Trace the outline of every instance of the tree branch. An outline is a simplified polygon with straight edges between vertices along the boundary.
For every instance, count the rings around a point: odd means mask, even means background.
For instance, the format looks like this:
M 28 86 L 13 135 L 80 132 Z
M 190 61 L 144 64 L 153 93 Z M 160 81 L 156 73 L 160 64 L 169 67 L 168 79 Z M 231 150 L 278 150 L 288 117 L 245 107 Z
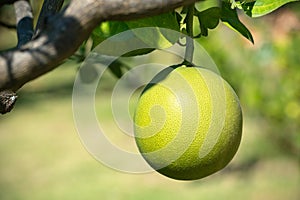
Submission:
M 15 2 L 14 3 L 14 4 L 16 16 L 17 31 L 18 41 L 17 47 L 20 47 L 30 41 L 33 35 L 33 19 L 32 10 L 30 4 L 28 0 L 19 0 Z
M 21 48 L 5 52 L 0 55 L 0 91 L 9 89 L 15 92 L 26 83 L 54 69 L 65 59 L 71 56 L 78 48 L 89 36 L 94 28 L 101 22 L 109 20 L 128 20 L 151 16 L 172 10 L 178 7 L 195 2 L 197 0 L 150 0 L 146 1 L 140 0 L 73 0 L 65 9 L 51 17 L 47 20 L 47 24 L 38 36 L 31 41 L 21 47 Z
M 37 36 L 39 33 L 43 28 L 46 24 L 46 22 L 47 18 L 52 16 L 60 10 L 64 2 L 64 0 L 54 0 L 56 1 L 50 0 L 45 0 L 42 7 L 37 23 L 34 35 Z
M 17 99 L 17 96 L 13 91 L 9 90 L 5 90 L 0 92 L 0 113 L 3 114 L 4 114 L 11 111 Z

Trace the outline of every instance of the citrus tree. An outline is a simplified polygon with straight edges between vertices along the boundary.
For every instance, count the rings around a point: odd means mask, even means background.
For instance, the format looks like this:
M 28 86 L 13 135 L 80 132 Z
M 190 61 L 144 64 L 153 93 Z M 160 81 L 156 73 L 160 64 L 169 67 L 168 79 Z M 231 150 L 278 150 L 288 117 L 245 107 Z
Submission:
M 73 0 L 64 2 L 63 0 L 45 0 L 44 2 L 36 24 L 33 23 L 33 14 L 31 4 L 32 2 L 28 0 L 3 0 L 0 4 L 1 9 L 5 9 L 9 6 L 15 6 L 16 29 L 18 37 L 18 42 L 17 47 L 0 52 L 0 112 L 3 114 L 8 112 L 12 109 L 17 97 L 16 92 L 26 83 L 50 71 L 55 68 L 66 59 L 72 56 L 79 60 L 85 57 L 82 49 L 86 48 L 85 42 L 89 38 L 93 39 L 92 49 L 107 38 L 120 32 L 141 27 L 161 27 L 175 30 L 192 38 L 207 37 L 209 30 L 217 27 L 220 22 L 224 23 L 241 34 L 251 42 L 254 43 L 253 37 L 248 29 L 239 19 L 239 13 L 244 13 L 251 17 L 257 17 L 265 15 L 273 11 L 283 5 L 298 0 L 278 0 L 274 1 L 268 0 L 204 0 L 200 1 L 192 0 L 174 0 L 162 1 L 152 0 L 148 1 L 128 0 L 89 0 L 85 1 Z M 122 76 L 122 64 L 117 62 L 110 66 L 111 71 L 118 77 Z M 135 56 L 151 52 L 154 49 L 147 49 L 142 51 L 130 52 L 129 56 Z M 191 55 L 192 46 L 187 43 L 187 56 Z M 194 21 L 199 27 L 199 32 L 193 32 Z M 3 22 L 1 26 L 15 27 Z M 176 40 L 169 41 L 173 43 L 179 42 Z M 151 38 L 151 40 L 158 40 L 158 38 Z

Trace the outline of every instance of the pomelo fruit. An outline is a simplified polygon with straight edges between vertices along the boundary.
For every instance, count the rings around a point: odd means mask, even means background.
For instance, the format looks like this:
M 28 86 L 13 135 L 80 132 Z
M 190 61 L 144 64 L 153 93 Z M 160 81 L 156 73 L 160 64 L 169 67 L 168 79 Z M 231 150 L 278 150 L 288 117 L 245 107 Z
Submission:
M 193 180 L 202 178 L 212 174 L 224 168 L 232 159 L 236 153 L 240 143 L 242 132 L 242 112 L 237 95 L 228 83 L 219 75 L 207 69 L 195 67 L 187 67 L 183 65 L 174 69 L 171 67 L 164 70 L 157 75 L 145 88 L 138 101 L 134 116 L 134 127 L 135 137 L 138 148 L 142 155 L 152 168 L 164 175 L 171 178 L 179 180 Z

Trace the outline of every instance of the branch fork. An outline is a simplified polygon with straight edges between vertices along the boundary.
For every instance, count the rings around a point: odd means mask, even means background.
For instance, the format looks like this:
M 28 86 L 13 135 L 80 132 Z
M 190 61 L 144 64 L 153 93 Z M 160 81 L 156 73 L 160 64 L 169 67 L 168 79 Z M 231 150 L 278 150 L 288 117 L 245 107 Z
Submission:
M 144 17 L 152 16 L 173 10 L 178 7 L 188 5 L 198 0 L 151 0 L 147 1 L 135 0 L 72 0 L 68 6 L 64 9 L 60 10 L 64 0 L 45 0 L 34 32 L 32 28 L 32 17 L 29 0 L 19 0 L 14 2 L 15 8 L 23 5 L 23 15 L 17 17 L 18 23 L 18 47 L 12 50 L 0 53 L 0 91 L 11 91 L 13 95 L 8 98 L 11 100 L 16 100 L 15 92 L 28 82 L 54 69 L 67 58 L 74 54 L 78 48 L 89 36 L 93 30 L 98 25 L 103 21 L 114 20 L 124 21 L 125 20 L 131 20 Z M 0 97 L 0 102 L 9 102 L 6 97 Z M 0 110 L 3 112 L 10 109 L 4 109 L 4 105 L 0 103 Z M 24 19 L 24 25 L 22 31 L 20 23 Z M 45 20 L 50 14 L 51 20 Z M 43 23 L 47 21 L 47 24 Z

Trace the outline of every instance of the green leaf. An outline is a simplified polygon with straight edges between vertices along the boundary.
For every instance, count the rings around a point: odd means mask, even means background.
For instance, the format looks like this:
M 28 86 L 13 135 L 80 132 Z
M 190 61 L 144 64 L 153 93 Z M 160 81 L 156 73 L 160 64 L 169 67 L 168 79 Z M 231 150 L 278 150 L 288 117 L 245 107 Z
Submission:
M 267 14 L 290 2 L 295 2 L 300 0 L 255 0 L 257 1 L 253 2 L 246 3 L 242 6 L 247 15 L 248 15 L 251 17 L 259 17 Z
M 220 2 L 222 1 L 218 0 L 203 0 L 205 1 L 200 1 L 195 3 L 195 8 L 199 11 L 201 12 L 210 8 L 215 7 L 220 7 Z
M 221 16 L 221 21 L 228 26 L 234 30 L 235 30 L 241 34 L 246 38 L 253 43 L 254 43 L 254 41 L 251 33 L 243 23 L 239 20 L 238 15 L 236 9 L 232 9 L 230 3 L 226 3 L 224 2 L 222 3 Z
M 130 40 L 134 41 L 136 46 L 152 47 L 155 46 L 158 48 L 166 48 L 172 46 L 176 42 L 177 42 L 180 36 L 180 32 L 178 20 L 178 15 L 174 12 L 171 12 L 160 15 L 131 21 L 124 22 L 120 21 L 111 21 L 103 23 L 93 31 L 91 38 L 93 39 L 93 48 L 105 40 L 117 34 L 122 32 L 127 31 L 126 36 Z M 134 50 L 123 55 L 124 57 L 142 55 L 152 52 L 156 48 L 143 48 Z M 122 43 L 115 42 L 114 46 L 104 49 L 99 50 L 100 53 L 107 55 L 114 55 L 114 49 L 118 48 L 120 44 L 119 48 L 124 48 Z M 150 31 L 145 31 L 145 29 L 137 29 L 144 27 L 156 27 L 148 30 Z M 172 29 L 178 32 L 171 32 L 160 28 Z
M 117 34 L 122 32 L 127 31 L 126 35 L 126 39 L 130 40 L 131 39 L 135 38 L 135 44 L 139 44 L 140 46 L 149 46 L 144 43 L 144 42 L 137 38 L 137 37 L 130 29 L 125 22 L 117 21 L 110 21 L 102 24 L 94 30 L 92 34 L 93 44 L 92 48 L 94 48 L 102 42 L 107 39 Z M 114 55 L 119 56 L 119 52 L 117 50 L 115 53 L 115 49 L 124 45 L 122 42 L 115 41 L 115 43 L 111 42 L 110 45 L 114 45 L 115 46 L 111 46 L 106 49 L 99 49 L 98 52 L 107 55 Z M 146 48 L 144 49 L 138 49 L 128 52 L 121 56 L 128 57 L 142 55 L 149 53 L 156 49 L 152 48 Z
M 121 78 L 123 74 L 122 67 L 123 69 L 123 62 L 122 64 L 119 60 L 115 60 L 115 61 L 111 63 L 108 67 L 108 68 L 113 74 L 114 75 L 118 78 Z
M 125 31 L 129 30 L 129 28 L 126 24 L 125 22 L 117 21 L 108 21 L 110 22 L 105 22 L 103 23 L 95 29 L 94 30 L 92 33 L 91 37 L 93 40 L 93 44 L 92 48 L 94 48 L 103 41 L 112 36 L 122 32 Z
M 150 46 L 156 46 L 159 48 L 167 48 L 171 46 L 178 41 L 178 40 L 180 36 L 180 30 L 178 21 L 178 17 L 175 12 L 169 12 L 159 15 L 155 16 L 127 22 L 126 23 L 131 30 L 133 31 L 135 35 L 139 38 L 145 43 Z M 137 29 L 135 28 L 140 28 L 142 27 L 157 27 L 154 29 L 149 29 L 149 31 L 145 32 L 145 30 Z M 175 31 L 179 33 L 168 31 L 167 30 L 167 29 L 170 29 Z M 160 29 L 163 28 L 165 29 Z
M 219 24 L 220 16 L 220 8 L 218 7 L 213 7 L 211 8 L 210 8 L 201 12 L 197 12 L 197 10 L 195 13 L 198 18 L 198 19 L 200 26 L 201 31 L 201 35 L 206 36 L 208 36 L 208 29 L 214 29 Z

